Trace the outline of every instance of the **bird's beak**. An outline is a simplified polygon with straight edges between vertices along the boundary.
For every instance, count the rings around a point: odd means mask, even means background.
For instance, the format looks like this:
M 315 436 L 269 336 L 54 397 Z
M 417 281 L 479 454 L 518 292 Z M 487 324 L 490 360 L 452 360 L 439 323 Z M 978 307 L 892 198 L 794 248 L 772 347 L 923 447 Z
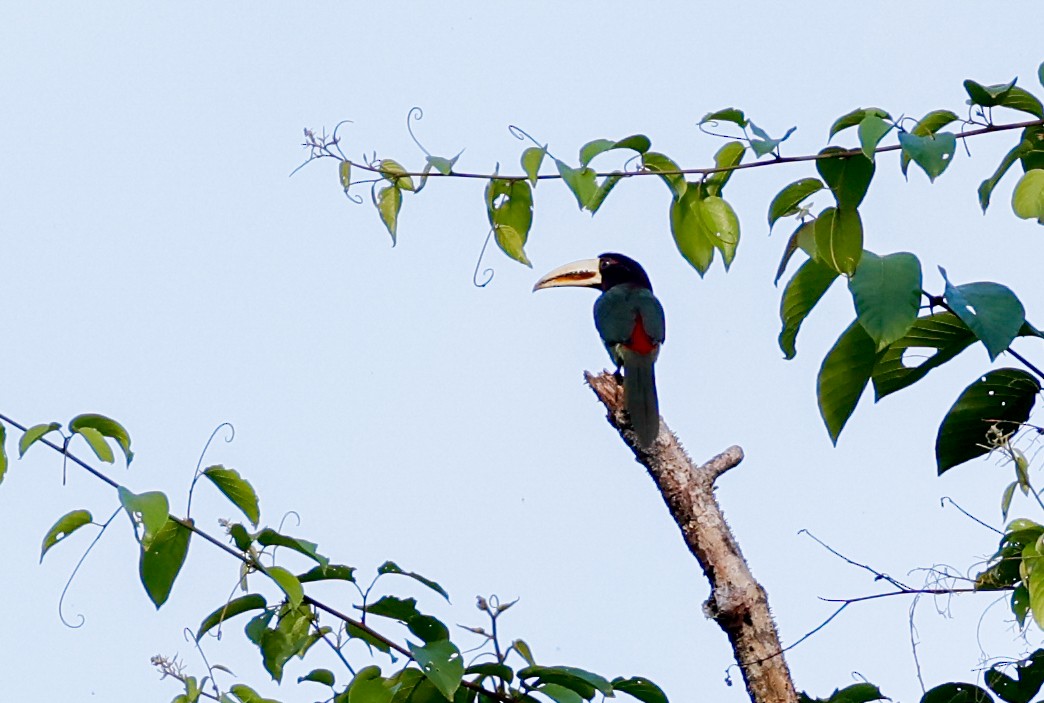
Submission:
M 533 288 L 534 292 L 541 289 L 567 286 L 600 288 L 602 280 L 599 270 L 600 261 L 596 258 L 577 261 L 559 267 L 551 271 L 537 281 Z

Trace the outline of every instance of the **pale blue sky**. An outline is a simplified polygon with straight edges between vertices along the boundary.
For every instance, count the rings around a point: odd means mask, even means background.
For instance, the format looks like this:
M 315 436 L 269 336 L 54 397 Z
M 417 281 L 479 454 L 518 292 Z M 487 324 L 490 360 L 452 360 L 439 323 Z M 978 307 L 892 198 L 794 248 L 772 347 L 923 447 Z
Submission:
M 697 132 L 695 122 L 710 109 L 739 106 L 773 134 L 798 125 L 784 153 L 817 151 L 833 118 L 859 105 L 915 116 L 935 108 L 961 109 L 965 77 L 991 83 L 1017 76 L 1030 91 L 1041 56 L 1036 3 L 947 3 L 944 9 L 861 3 L 533 3 L 508 10 L 489 3 L 33 3 L 0 6 L 0 214 L 8 333 L 0 350 L 2 411 L 31 424 L 96 410 L 121 420 L 131 432 L 138 457 L 130 471 L 109 470 L 134 490 L 164 489 L 179 512 L 200 448 L 218 422 L 235 423 L 236 442 L 214 447 L 207 460 L 237 468 L 258 488 L 266 521 L 295 509 L 304 523 L 291 531 L 318 541 L 323 553 L 366 570 L 389 558 L 442 582 L 454 599 L 449 610 L 425 595 L 421 603 L 454 623 L 478 624 L 475 594 L 522 598 L 503 625 L 529 641 L 541 662 L 574 664 L 608 675 L 648 675 L 676 701 L 744 701 L 743 685 L 723 685 L 731 655 L 720 631 L 699 610 L 708 589 L 649 480 L 609 428 L 580 374 L 609 362 L 590 322 L 593 293 L 573 291 L 529 292 L 536 277 L 557 264 L 613 249 L 642 260 L 667 311 L 668 339 L 657 368 L 663 415 L 698 460 L 738 442 L 749 458 L 720 483 L 719 497 L 755 574 L 766 585 L 785 643 L 798 639 L 833 610 L 817 598 L 873 593 L 873 581 L 796 533 L 804 527 L 848 555 L 895 575 L 941 562 L 964 570 L 995 547 L 994 536 L 938 503 L 946 494 L 995 524 L 1010 471 L 989 460 L 936 478 L 932 451 L 938 421 L 961 389 L 989 365 L 981 347 L 876 408 L 865 398 L 835 450 L 815 409 L 815 374 L 823 355 L 852 317 L 850 298 L 838 285 L 804 327 L 796 361 L 784 362 L 777 347 L 779 290 L 771 286 L 786 230 L 766 238 L 766 204 L 780 186 L 814 172 L 800 165 L 740 173 L 726 191 L 744 226 L 738 257 L 728 276 L 717 266 L 702 280 L 678 257 L 667 228 L 668 192 L 652 178 L 619 185 L 594 220 L 556 183 L 539 184 L 528 270 L 491 251 L 496 278 L 481 291 L 470 280 L 486 229 L 480 182 L 436 182 L 404 203 L 395 250 L 370 206 L 345 202 L 332 161 L 286 176 L 302 160 L 301 130 L 354 120 L 343 132 L 350 156 L 374 151 L 415 168 L 423 161 L 404 129 L 409 108 L 424 107 L 417 133 L 434 154 L 462 154 L 460 169 L 514 171 L 522 147 L 505 129 L 519 124 L 569 161 L 587 140 L 641 132 L 685 165 L 705 165 L 720 143 Z M 70 590 L 65 612 L 87 618 L 78 631 L 62 627 L 55 610 L 62 585 L 88 539 L 79 534 L 36 565 L 39 540 L 57 516 L 77 506 L 108 516 L 115 497 L 76 470 L 63 489 L 58 458 L 40 448 L 12 467 L 0 490 L 0 528 L 5 534 L 0 592 L 8 613 L 0 653 L 0 688 L 16 700 L 167 700 L 178 691 L 149 667 L 150 655 L 179 653 L 202 668 L 180 633 L 228 597 L 237 567 L 202 543 L 195 544 L 168 606 L 156 614 L 136 579 L 136 546 L 122 521 L 95 550 Z M 916 168 L 905 184 L 893 156 L 884 157 L 862 212 L 869 248 L 881 254 L 908 248 L 921 256 L 929 288 L 940 289 L 936 265 L 945 265 L 954 281 L 1001 280 L 1016 290 L 1040 325 L 1039 226 L 1013 219 L 1007 204 L 1014 176 L 1003 182 L 984 218 L 974 191 L 1014 140 L 1010 134 L 976 140 L 933 187 Z M 861 673 L 899 701 L 919 698 L 904 600 L 856 606 L 788 656 L 798 687 L 822 696 Z M 951 621 L 923 602 L 917 616 L 924 681 L 974 680 L 981 653 L 1016 655 L 1041 640 L 1034 629 L 1023 643 L 997 608 L 984 596 L 953 602 Z M 207 653 L 276 699 L 312 700 L 292 685 L 274 686 L 234 625 Z M 233 513 L 213 493 L 201 492 L 192 512 L 205 529 Z

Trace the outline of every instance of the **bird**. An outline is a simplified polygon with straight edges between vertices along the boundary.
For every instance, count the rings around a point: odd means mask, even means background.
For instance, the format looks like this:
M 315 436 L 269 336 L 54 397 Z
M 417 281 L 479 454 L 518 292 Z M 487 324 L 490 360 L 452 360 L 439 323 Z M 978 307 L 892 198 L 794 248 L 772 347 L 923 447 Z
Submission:
M 662 305 L 653 293 L 650 280 L 642 266 L 632 259 L 619 253 L 603 253 L 596 258 L 577 261 L 555 268 L 537 281 L 532 291 L 558 287 L 586 287 L 602 291 L 594 305 L 595 326 L 615 366 L 618 379 L 622 367 L 625 407 L 639 444 L 645 448 L 651 447 L 659 434 L 660 420 L 654 370 L 654 365 L 665 339 L 665 317 Z

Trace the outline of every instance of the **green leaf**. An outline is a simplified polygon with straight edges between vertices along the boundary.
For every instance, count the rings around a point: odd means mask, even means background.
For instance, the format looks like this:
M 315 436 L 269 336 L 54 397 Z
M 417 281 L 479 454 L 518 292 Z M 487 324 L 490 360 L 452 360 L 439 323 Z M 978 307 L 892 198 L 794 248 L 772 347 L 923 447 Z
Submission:
M 771 138 L 767 133 L 752 122 L 748 120 L 748 125 L 752 132 L 760 139 L 753 139 L 749 140 L 750 146 L 757 158 L 775 152 L 780 144 L 790 137 L 796 129 L 796 127 L 792 127 L 786 131 L 783 137 L 776 139 Z
M 383 177 L 390 182 L 392 186 L 400 190 L 415 191 L 415 185 L 411 176 L 407 175 L 407 170 L 400 164 L 396 161 L 391 159 L 384 159 L 379 162 L 378 168 Z
M 773 281 L 773 285 L 778 285 L 779 280 L 785 272 L 790 260 L 799 248 L 799 234 L 803 227 L 805 227 L 805 223 L 801 223 L 788 239 L 785 249 Z
M 523 180 L 512 180 L 495 178 L 490 180 L 486 187 L 485 196 L 488 220 L 493 228 L 497 244 L 509 257 L 528 266 L 532 266 L 523 249 L 531 227 L 533 203 L 530 182 Z
M 863 230 L 860 216 L 856 209 L 845 207 L 837 208 L 831 207 L 824 210 L 815 221 L 814 230 L 816 249 L 818 259 L 839 273 L 847 275 L 853 275 L 863 254 Z
M 577 169 L 572 168 L 556 158 L 555 162 L 561 177 L 576 199 L 580 210 L 586 209 L 598 190 L 598 185 L 596 181 L 596 172 L 588 167 Z
M 82 434 L 85 429 L 90 428 L 96 431 L 101 435 L 117 442 L 125 457 L 125 461 L 129 465 L 135 456 L 131 448 L 131 442 L 129 434 L 123 426 L 115 420 L 99 414 L 81 414 L 72 419 L 68 428 L 74 433 Z M 92 447 L 98 453 L 92 441 Z M 112 459 L 108 459 L 107 463 L 112 463 Z M 99 459 L 105 460 L 99 454 Z M 111 455 L 111 451 L 107 452 Z
M 322 668 L 314 669 L 304 676 L 298 678 L 298 684 L 306 681 L 315 682 L 332 687 L 335 683 L 335 677 L 333 672 L 328 669 Z
M 659 686 L 647 678 L 635 676 L 625 679 L 619 676 L 611 681 L 613 689 L 627 694 L 644 703 L 668 703 L 667 696 Z
M 895 125 L 886 121 L 877 115 L 867 115 L 859 124 L 858 134 L 860 142 L 861 149 L 866 158 L 874 160 L 876 149 L 881 140 L 893 129 Z
M 1028 579 L 1024 579 L 1029 597 L 1030 610 L 1038 627 L 1044 628 L 1044 568 L 1041 568 L 1040 562 L 1044 560 L 1039 554 L 1035 554 L 1035 560 L 1039 566 L 1028 573 Z M 1033 549 L 1036 553 L 1036 545 L 1028 545 L 1027 549 Z M 1023 561 L 1024 565 L 1029 561 L 1024 553 Z
M 1024 219 L 1036 219 L 1039 224 L 1044 224 L 1044 169 L 1034 169 L 1025 172 L 1014 188 L 1012 199 L 1012 208 L 1017 217 Z
M 945 171 L 951 161 L 956 149 L 956 136 L 952 133 L 937 133 L 931 136 L 922 137 L 908 132 L 899 132 L 899 142 L 905 155 L 909 157 L 925 171 L 931 182 Z
M 374 201 L 381 219 L 392 238 L 393 246 L 395 246 L 397 237 L 397 220 L 402 204 L 402 193 L 398 187 L 391 185 L 380 189 Z
M 249 534 L 243 525 L 238 523 L 235 523 L 229 526 L 228 531 L 238 549 L 243 552 L 247 552 L 253 544 L 253 536 Z
M 521 157 L 521 165 L 529 180 L 532 185 L 536 186 L 540 167 L 544 159 L 547 155 L 547 146 L 543 147 L 530 147 L 525 150 Z
M 700 220 L 712 245 L 721 251 L 724 265 L 727 271 L 735 257 L 740 234 L 738 217 L 730 205 L 720 197 L 714 195 L 699 199 L 697 208 Z
M 1044 87 L 1044 63 L 1041 63 L 1038 69 L 1038 80 Z
M 715 245 L 701 218 L 701 199 L 698 187 L 689 187 L 684 191 L 683 195 L 672 202 L 670 213 L 671 231 L 676 245 L 682 255 L 697 271 L 702 278 L 712 263 Z
M 605 177 L 592 197 L 588 204 L 588 209 L 593 216 L 601 206 L 610 192 L 624 176 L 623 172 L 618 171 L 614 171 Z
M 1013 79 L 1011 82 L 1003 84 L 987 85 L 983 85 L 971 80 L 965 80 L 963 84 L 969 96 L 971 104 L 979 105 L 985 107 L 992 107 L 1001 104 L 1006 96 L 1014 86 L 1017 79 Z
M 846 206 L 856 209 L 864 198 L 875 171 L 874 163 L 861 154 L 856 155 L 834 156 L 848 153 L 838 147 L 828 147 L 818 153 L 825 158 L 818 158 L 815 165 L 823 180 L 831 190 L 839 207 Z
M 1044 118 L 1044 107 L 1039 99 L 1027 91 L 1014 85 L 1004 96 L 1000 101 L 998 105 L 1019 111 L 1031 114 L 1038 118 Z
M 280 703 L 272 699 L 263 698 L 247 685 L 243 684 L 235 684 L 229 688 L 229 693 L 233 695 L 242 703 Z
M 813 699 L 804 693 L 799 695 L 799 700 L 807 702 L 816 701 L 823 703 L 868 703 L 872 701 L 887 699 L 875 685 L 866 682 L 852 685 L 842 689 L 836 689 L 827 699 Z
M 351 162 L 347 160 L 342 160 L 339 165 L 339 179 L 343 189 L 347 192 L 350 187 L 351 183 Z
M 507 683 L 511 683 L 514 679 L 514 672 L 511 667 L 504 664 L 491 662 L 470 665 L 465 671 L 466 676 L 474 675 L 478 677 L 476 681 L 489 677 L 495 677 Z
M 1027 658 L 1015 663 L 1015 678 L 1007 675 L 1000 670 L 1002 665 L 995 665 L 986 671 L 984 676 L 987 686 L 1003 700 L 1009 703 L 1029 703 L 1036 696 L 1044 682 L 1044 649 L 1038 649 Z
M 526 642 L 520 639 L 515 639 L 511 645 L 529 665 L 534 666 L 535 664 L 535 659 L 529 646 Z
M 848 327 L 825 357 L 817 378 L 817 395 L 821 415 L 826 425 L 832 441 L 836 445 L 840 432 L 852 414 L 871 376 L 876 358 L 875 343 L 857 320 Z
M 424 585 L 430 589 L 441 595 L 449 602 L 449 596 L 443 587 L 436 582 L 421 575 L 415 572 L 405 571 L 394 562 L 388 560 L 378 568 L 378 574 L 396 574 L 405 576 L 414 580 Z
M 534 691 L 541 693 L 547 696 L 557 703 L 581 703 L 584 699 L 578 694 L 572 690 L 563 686 L 552 683 L 547 683 L 535 687 Z
M 683 174 L 677 173 L 667 173 L 681 170 L 678 164 L 662 153 L 654 152 L 648 152 L 642 156 L 642 167 L 644 171 L 661 174 L 661 178 L 671 190 L 676 201 L 686 193 L 687 183 Z
M 8 468 L 8 458 L 6 450 L 6 426 L 0 423 L 0 482 L 1 484 Z
M 349 622 L 346 626 L 346 631 L 350 637 L 362 640 L 369 646 L 386 653 L 390 652 L 390 646 L 385 642 L 379 639 L 369 632 Z
M 991 371 L 967 387 L 947 413 L 940 427 L 936 442 L 936 461 L 939 475 L 953 467 L 989 452 L 989 431 L 995 424 L 1004 435 L 1015 431 L 1027 420 L 1041 386 L 1033 376 L 1021 370 L 1007 368 Z
M 256 528 L 259 520 L 259 507 L 257 495 L 250 483 L 241 477 L 235 469 L 228 469 L 220 465 L 216 465 L 206 468 L 203 473 L 236 507 L 240 509 Z
M 348 690 L 348 703 L 388 703 L 392 700 L 393 692 L 387 685 L 385 680 L 381 675 L 381 670 L 375 666 L 369 666 L 360 670 L 353 679 Z
M 949 282 L 945 269 L 939 267 L 945 282 L 945 300 L 954 313 L 970 328 L 986 347 L 991 361 L 1008 348 L 1025 323 L 1025 310 L 1022 304 L 1010 289 L 1000 284 L 989 282 L 970 283 L 955 287 Z
M 42 542 L 40 558 L 41 563 L 45 554 L 54 546 L 81 527 L 92 523 L 93 517 L 89 511 L 81 509 L 68 512 L 56 521 L 46 534 Z
M 959 120 L 958 116 L 950 110 L 936 110 L 926 114 L 923 118 L 917 122 L 910 132 L 916 136 L 925 137 L 933 135 L 939 130 L 955 121 Z M 901 152 L 900 160 L 901 170 L 905 177 L 911 159 L 905 152 Z
M 978 194 L 980 205 L 984 213 L 988 208 L 991 198 L 992 193 L 996 186 L 1010 168 L 1025 152 L 1025 147 L 1021 143 L 1010 150 L 1002 159 L 994 173 L 988 178 L 981 183 L 978 189 Z
M 447 699 L 452 700 L 464 674 L 464 666 L 463 659 L 457 647 L 447 640 L 440 640 L 420 646 L 409 645 L 410 653 L 428 679 Z
M 249 641 L 256 645 L 260 645 L 262 637 L 267 630 L 268 626 L 275 614 L 275 609 L 267 610 L 252 618 L 247 624 L 244 629 L 245 634 Z
M 304 583 L 326 580 L 340 580 L 354 582 L 354 568 L 344 565 L 329 564 L 324 566 L 317 566 L 306 572 L 297 576 L 298 580 L 303 584 Z
M 426 157 L 427 163 L 439 173 L 443 175 L 449 175 L 452 171 L 453 167 L 461 155 L 458 154 L 451 158 L 432 156 L 429 155 Z
M 264 597 L 258 594 L 249 594 L 231 600 L 211 613 L 202 621 L 195 638 L 197 642 L 212 628 L 237 615 L 254 610 L 267 608 L 267 603 Z
M 169 517 L 169 503 L 167 497 L 161 492 L 157 491 L 135 494 L 122 487 L 118 487 L 118 496 L 130 519 L 135 530 L 135 534 L 143 549 L 148 549 L 160 530 L 165 527 Z
M 581 166 L 585 167 L 598 155 L 614 149 L 629 149 L 641 154 L 647 153 L 652 143 L 646 135 L 636 134 L 617 141 L 605 139 L 598 139 L 587 143 L 580 149 L 579 156 Z
M 838 276 L 837 272 L 813 259 L 809 259 L 798 270 L 784 289 L 780 307 L 780 316 L 783 326 L 779 338 L 779 345 L 786 359 L 792 359 L 796 354 L 796 337 L 802 323 Z
M 811 195 L 825 187 L 822 181 L 816 178 L 805 178 L 787 185 L 775 196 L 770 204 L 768 214 L 768 223 L 771 229 L 777 220 L 797 214 L 800 210 L 800 204 Z
M 263 632 L 259 646 L 261 651 L 264 667 L 275 681 L 281 682 L 284 667 L 286 663 L 296 652 L 296 644 L 288 634 L 278 629 L 271 629 Z
M 555 685 L 567 688 L 586 700 L 591 700 L 597 691 L 607 696 L 612 695 L 613 688 L 609 681 L 598 675 L 575 667 L 559 666 L 548 667 L 540 666 L 529 666 L 519 671 L 517 677 L 521 680 L 534 679 L 537 684 L 544 685 Z
M 742 128 L 747 126 L 748 122 L 742 110 L 734 108 L 726 108 L 724 109 L 708 113 L 702 117 L 698 124 L 701 125 L 713 122 L 725 121 L 733 123 Z
M 1024 627 L 1025 623 L 1026 617 L 1029 612 L 1030 603 L 1029 598 L 1029 592 L 1025 585 L 1020 583 L 1013 591 L 1010 603 L 1013 614 L 1020 629 Z
M 139 566 L 140 579 L 157 610 L 167 601 L 174 583 L 185 561 L 192 532 L 177 521 L 169 518 L 147 547 L 142 543 Z
M 278 546 L 285 547 L 298 552 L 314 560 L 322 566 L 329 565 L 329 559 L 317 553 L 318 545 L 312 542 L 283 535 L 269 528 L 265 528 L 256 537 L 257 542 L 265 546 Z
M 285 569 L 278 566 L 270 566 L 265 569 L 264 573 L 271 578 L 287 597 L 289 605 L 294 609 L 302 603 L 304 596 L 303 588 L 299 580 L 291 573 Z
M 953 682 L 940 685 L 929 690 L 922 697 L 919 703 L 993 703 L 992 699 L 986 691 L 974 684 Z
M 974 333 L 957 317 L 948 311 L 918 318 L 904 337 L 890 345 L 879 357 L 873 372 L 873 378 L 876 400 L 909 386 L 924 377 L 928 372 L 955 357 L 976 340 Z M 912 359 L 903 360 L 909 350 L 926 350 L 933 349 L 937 350 L 933 355 L 912 366 Z
M 875 342 L 877 352 L 905 336 L 917 318 L 922 288 L 922 275 L 920 262 L 914 254 L 903 252 L 882 257 L 865 250 L 855 273 L 849 280 L 849 287 L 860 324 Z
M 731 141 L 722 146 L 715 154 L 715 168 L 728 170 L 718 171 L 710 174 L 704 179 L 703 184 L 704 191 L 709 195 L 719 195 L 721 191 L 733 174 L 733 169 L 741 163 L 747 149 L 741 141 Z
M 59 429 L 62 424 L 55 422 L 35 425 L 26 430 L 23 434 L 19 442 L 19 458 L 23 457 L 27 450 L 35 443 L 51 432 Z
M 416 607 L 417 602 L 415 598 L 402 599 L 388 594 L 373 603 L 366 605 L 363 609 L 366 613 L 399 620 L 405 622 L 420 614 Z
M 114 454 L 102 434 L 93 428 L 85 427 L 76 432 L 84 438 L 99 460 L 108 463 L 114 463 Z
M 859 125 L 868 117 L 875 117 L 879 119 L 891 119 L 889 113 L 879 108 L 858 108 L 838 118 L 832 125 L 829 132 L 829 138 L 833 138 L 838 133 L 846 129 Z

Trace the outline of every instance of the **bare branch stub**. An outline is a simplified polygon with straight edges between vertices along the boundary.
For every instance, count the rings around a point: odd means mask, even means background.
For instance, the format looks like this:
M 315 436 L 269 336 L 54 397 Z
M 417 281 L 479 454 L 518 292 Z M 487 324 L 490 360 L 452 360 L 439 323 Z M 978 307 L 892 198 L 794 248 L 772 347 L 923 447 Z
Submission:
M 687 547 L 696 558 L 711 586 L 711 594 L 703 606 L 704 613 L 717 622 L 729 639 L 752 701 L 756 703 L 796 703 L 797 695 L 784 656 L 776 627 L 770 612 L 766 593 L 752 575 L 714 495 L 714 480 L 743 461 L 743 450 L 737 446 L 732 446 L 702 465 L 696 465 L 662 419 L 659 435 L 653 445 L 645 449 L 637 442 L 624 409 L 622 386 L 612 373 L 585 374 L 585 380 L 608 411 L 607 419 L 651 476 L 681 531 Z

